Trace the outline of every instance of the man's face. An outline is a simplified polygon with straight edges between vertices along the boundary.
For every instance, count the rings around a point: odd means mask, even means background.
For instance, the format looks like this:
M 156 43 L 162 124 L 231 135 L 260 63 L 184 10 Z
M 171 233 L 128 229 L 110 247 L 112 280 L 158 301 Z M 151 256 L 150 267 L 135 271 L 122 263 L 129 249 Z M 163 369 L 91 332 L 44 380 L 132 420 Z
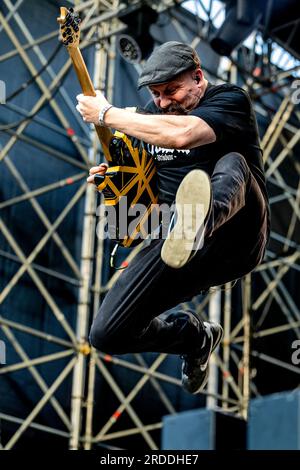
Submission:
M 166 83 L 154 85 L 150 85 L 149 88 L 152 94 L 155 105 L 165 114 L 179 115 L 186 114 L 196 106 L 201 98 L 204 85 L 204 80 L 202 72 L 199 68 L 197 71 L 187 71 L 175 79 Z M 196 81 L 195 77 L 199 77 L 199 82 Z

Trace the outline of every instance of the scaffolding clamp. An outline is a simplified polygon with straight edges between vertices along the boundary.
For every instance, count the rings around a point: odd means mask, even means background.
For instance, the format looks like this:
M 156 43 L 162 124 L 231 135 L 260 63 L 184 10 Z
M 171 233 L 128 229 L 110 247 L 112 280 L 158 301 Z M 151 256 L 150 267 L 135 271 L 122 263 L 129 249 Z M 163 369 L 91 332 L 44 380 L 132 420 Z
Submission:
M 88 342 L 86 342 L 84 343 L 79 345 L 78 352 L 86 356 L 90 354 L 91 350 L 91 348 Z

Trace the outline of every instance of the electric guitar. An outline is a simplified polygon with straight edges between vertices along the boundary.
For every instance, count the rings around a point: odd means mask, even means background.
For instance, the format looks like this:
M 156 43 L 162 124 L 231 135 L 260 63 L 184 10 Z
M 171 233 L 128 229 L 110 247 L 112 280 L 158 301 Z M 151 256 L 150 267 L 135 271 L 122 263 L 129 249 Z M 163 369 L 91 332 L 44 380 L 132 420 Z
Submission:
M 109 215 L 109 208 L 114 207 L 113 228 L 113 239 L 120 245 L 124 247 L 132 247 L 143 241 L 151 230 L 151 218 L 154 214 L 154 225 L 157 225 L 155 214 L 157 210 L 158 193 L 157 189 L 156 170 L 153 158 L 145 149 L 143 142 L 119 132 L 112 133 L 110 129 L 99 125 L 94 125 L 101 144 L 105 158 L 109 165 L 105 175 L 95 175 L 95 182 L 97 189 L 103 193 L 105 206 Z M 59 21 L 62 41 L 66 47 L 71 59 L 84 95 L 89 96 L 97 96 L 79 47 L 80 37 L 80 19 L 77 13 L 71 8 L 60 7 L 60 14 Z M 108 225 L 112 224 L 108 220 Z

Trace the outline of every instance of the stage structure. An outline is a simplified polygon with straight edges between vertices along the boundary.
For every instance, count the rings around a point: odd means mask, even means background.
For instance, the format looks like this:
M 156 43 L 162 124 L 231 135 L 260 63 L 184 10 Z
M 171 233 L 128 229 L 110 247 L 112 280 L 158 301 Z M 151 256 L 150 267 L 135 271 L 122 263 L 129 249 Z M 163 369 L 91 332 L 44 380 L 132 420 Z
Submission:
M 193 308 L 203 318 L 221 319 L 225 332 L 223 344 L 213 356 L 208 387 L 200 396 L 189 396 L 182 391 L 180 380 L 180 361 L 175 357 L 151 353 L 112 357 L 91 348 L 88 342 L 89 327 L 103 297 L 120 273 L 109 269 L 110 243 L 102 238 L 98 214 L 99 196 L 85 181 L 89 167 L 103 159 L 95 132 L 82 122 L 75 108 L 75 97 L 80 90 L 66 52 L 58 41 L 59 1 L 3 0 L 0 7 L 0 78 L 7 88 L 0 107 L 0 210 L 0 336 L 7 358 L 0 368 L 0 448 L 8 449 L 50 445 L 60 449 L 124 448 L 159 449 L 162 416 L 203 406 L 217 407 L 247 419 L 249 397 L 298 387 L 300 370 L 292 361 L 293 342 L 300 338 L 299 286 L 299 220 L 300 216 L 299 105 L 297 100 L 298 52 L 291 45 L 296 32 L 287 39 L 253 23 L 254 39 L 251 49 L 235 43 L 229 57 L 223 57 L 212 49 L 212 39 L 221 34 L 216 25 L 228 2 L 204 1 L 184 2 L 169 0 L 146 2 L 141 1 L 95 0 L 67 2 L 64 6 L 74 6 L 83 19 L 81 47 L 96 88 L 103 90 L 110 101 L 121 107 L 144 103 L 150 97 L 145 90 L 138 95 L 134 88 L 141 64 L 131 59 L 147 54 L 149 46 L 173 39 L 189 43 L 199 51 L 206 76 L 213 83 L 234 82 L 248 90 L 253 99 L 260 127 L 272 214 L 271 238 L 264 262 L 251 274 L 236 283 L 213 289 L 208 295 L 195 297 L 185 308 Z M 145 28 L 144 8 L 153 10 L 153 23 L 147 33 L 147 44 L 142 44 L 143 36 L 132 29 L 136 17 Z M 129 263 L 136 252 L 122 251 L 123 263 Z M 294 63 L 288 71 L 281 63 L 285 56 Z M 281 57 L 273 57 L 278 41 L 281 45 Z M 197 16 L 182 7 L 187 3 L 197 11 Z M 120 54 L 120 48 L 127 53 L 127 62 Z M 120 42 L 119 34 L 127 36 L 127 42 Z

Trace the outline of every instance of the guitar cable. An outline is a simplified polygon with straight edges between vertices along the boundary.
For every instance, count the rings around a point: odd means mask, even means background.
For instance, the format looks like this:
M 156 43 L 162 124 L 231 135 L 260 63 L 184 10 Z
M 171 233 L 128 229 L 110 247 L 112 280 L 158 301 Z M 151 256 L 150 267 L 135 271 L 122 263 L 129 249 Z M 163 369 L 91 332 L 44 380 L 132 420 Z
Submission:
M 27 89 L 44 71 L 52 62 L 59 51 L 62 45 L 60 42 L 57 46 L 47 61 L 37 73 L 31 77 L 28 81 L 23 83 L 19 88 L 6 98 L 6 102 L 11 100 L 16 96 Z
M 0 126 L 0 131 L 12 130 L 18 127 L 25 122 L 31 120 L 52 100 L 58 91 L 66 77 L 66 74 L 57 84 L 53 89 L 50 97 L 46 99 L 42 105 L 34 112 L 29 114 L 24 118 L 14 122 L 10 124 Z M 35 81 L 37 77 L 41 75 L 54 59 L 62 45 L 63 44 L 59 43 L 47 62 L 37 73 L 26 82 L 25 82 L 14 92 L 5 100 L 9 101 L 11 100 L 26 89 Z

